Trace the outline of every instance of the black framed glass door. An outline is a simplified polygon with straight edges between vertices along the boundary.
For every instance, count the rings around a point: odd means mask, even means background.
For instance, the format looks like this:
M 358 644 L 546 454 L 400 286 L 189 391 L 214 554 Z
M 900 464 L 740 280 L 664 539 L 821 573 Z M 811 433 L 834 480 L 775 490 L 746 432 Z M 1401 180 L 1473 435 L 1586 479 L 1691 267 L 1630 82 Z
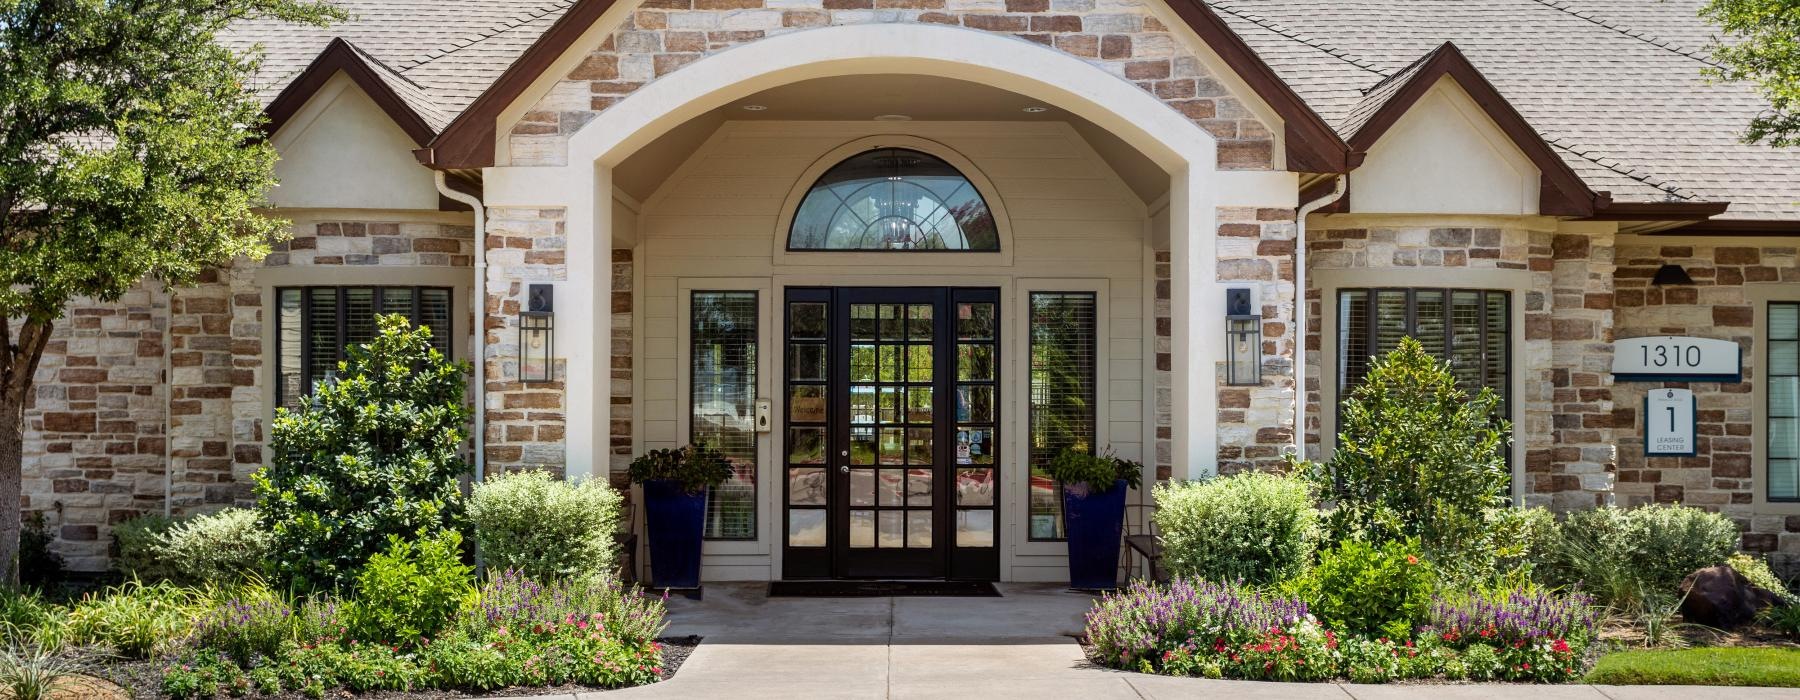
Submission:
M 787 331 L 784 578 L 992 578 L 998 577 L 998 292 L 991 289 L 911 288 L 789 288 L 784 313 Z

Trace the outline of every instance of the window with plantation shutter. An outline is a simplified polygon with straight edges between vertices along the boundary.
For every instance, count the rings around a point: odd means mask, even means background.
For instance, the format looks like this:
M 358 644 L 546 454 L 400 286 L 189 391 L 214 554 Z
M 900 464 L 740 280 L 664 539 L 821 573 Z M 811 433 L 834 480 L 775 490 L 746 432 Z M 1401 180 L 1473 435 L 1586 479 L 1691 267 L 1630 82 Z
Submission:
M 1373 359 L 1394 350 L 1402 338 L 1413 337 L 1433 356 L 1448 361 L 1461 389 L 1472 394 L 1489 387 L 1500 397 L 1499 416 L 1509 415 L 1510 328 L 1509 293 L 1501 291 L 1456 289 L 1343 289 L 1338 292 L 1337 382 L 1339 406 L 1364 379 Z
M 1097 346 L 1097 294 L 1090 292 L 1032 292 L 1030 296 L 1029 438 L 1030 484 L 1028 496 L 1029 535 L 1032 540 L 1055 540 L 1063 538 L 1061 485 L 1052 480 L 1047 471 L 1050 463 L 1063 448 L 1090 452 L 1097 449 L 1096 378 Z
M 1800 303 L 1780 302 L 1770 304 L 1768 316 L 1767 351 L 1767 413 L 1766 500 L 1773 502 L 1800 502 Z
M 335 378 L 339 363 L 348 358 L 347 349 L 375 338 L 377 314 L 401 314 L 414 325 L 430 329 L 433 347 L 452 358 L 452 290 L 438 287 L 360 286 L 341 287 L 320 286 L 276 288 L 275 339 L 276 405 L 297 409 L 318 381 Z
M 756 510 L 757 436 L 754 423 L 758 354 L 758 293 L 751 291 L 696 291 L 692 293 L 690 348 L 691 376 L 690 443 L 719 450 L 732 466 L 732 478 L 709 491 L 705 528 L 706 538 L 725 540 L 751 540 L 756 538 Z

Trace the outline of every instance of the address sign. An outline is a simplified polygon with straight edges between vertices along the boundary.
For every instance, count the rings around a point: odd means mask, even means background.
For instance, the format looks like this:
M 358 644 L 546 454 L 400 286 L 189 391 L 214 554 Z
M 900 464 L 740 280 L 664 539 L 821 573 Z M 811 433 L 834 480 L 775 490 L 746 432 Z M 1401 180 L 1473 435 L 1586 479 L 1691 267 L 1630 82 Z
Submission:
M 1654 336 L 1618 340 L 1615 345 L 1612 371 L 1617 381 L 1739 382 L 1742 376 L 1740 346 L 1734 341 L 1706 338 L 1667 336 Z

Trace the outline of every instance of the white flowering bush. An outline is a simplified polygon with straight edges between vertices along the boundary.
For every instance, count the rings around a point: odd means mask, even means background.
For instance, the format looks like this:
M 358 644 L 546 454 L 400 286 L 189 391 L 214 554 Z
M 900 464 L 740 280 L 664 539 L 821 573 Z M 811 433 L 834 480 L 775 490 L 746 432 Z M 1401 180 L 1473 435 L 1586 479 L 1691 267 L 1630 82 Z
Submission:
M 536 579 L 543 580 L 607 573 L 614 565 L 614 535 L 620 519 L 621 494 L 602 481 L 591 479 L 572 484 L 542 471 L 525 471 L 495 476 L 475 485 L 468 503 L 468 515 L 474 525 L 481 556 L 491 570 L 514 570 Z
M 257 513 L 252 509 L 229 508 L 209 515 L 202 515 L 175 525 L 162 535 L 155 548 L 157 558 L 171 569 L 176 580 L 192 584 L 215 583 L 224 584 L 262 576 L 273 545 L 273 536 L 258 523 Z
M 1164 545 L 1164 561 L 1172 576 L 1223 582 L 1242 582 L 1254 585 L 1275 584 L 1305 572 L 1322 534 L 1309 483 L 1302 479 L 1259 472 L 1248 472 L 1223 478 L 1158 486 L 1154 492 L 1157 508 L 1154 518 Z

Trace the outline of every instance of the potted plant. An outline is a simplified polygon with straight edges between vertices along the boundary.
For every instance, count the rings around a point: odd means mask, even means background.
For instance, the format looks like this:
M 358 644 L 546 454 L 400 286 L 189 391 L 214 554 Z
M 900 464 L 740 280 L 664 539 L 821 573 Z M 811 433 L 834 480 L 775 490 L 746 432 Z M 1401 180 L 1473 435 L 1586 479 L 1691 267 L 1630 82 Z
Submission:
M 699 586 L 702 543 L 708 488 L 723 483 L 731 476 L 730 464 L 720 452 L 703 446 L 690 446 L 676 449 L 653 450 L 633 460 L 628 472 L 631 482 L 642 485 L 648 543 L 651 551 L 652 585 L 662 588 L 695 588 Z
M 1129 490 L 1140 487 L 1142 464 L 1109 454 L 1097 454 L 1065 448 L 1050 463 L 1050 475 L 1062 484 L 1064 528 L 1068 549 L 1068 563 L 1071 587 L 1078 589 L 1111 589 L 1116 587 L 1126 495 Z

